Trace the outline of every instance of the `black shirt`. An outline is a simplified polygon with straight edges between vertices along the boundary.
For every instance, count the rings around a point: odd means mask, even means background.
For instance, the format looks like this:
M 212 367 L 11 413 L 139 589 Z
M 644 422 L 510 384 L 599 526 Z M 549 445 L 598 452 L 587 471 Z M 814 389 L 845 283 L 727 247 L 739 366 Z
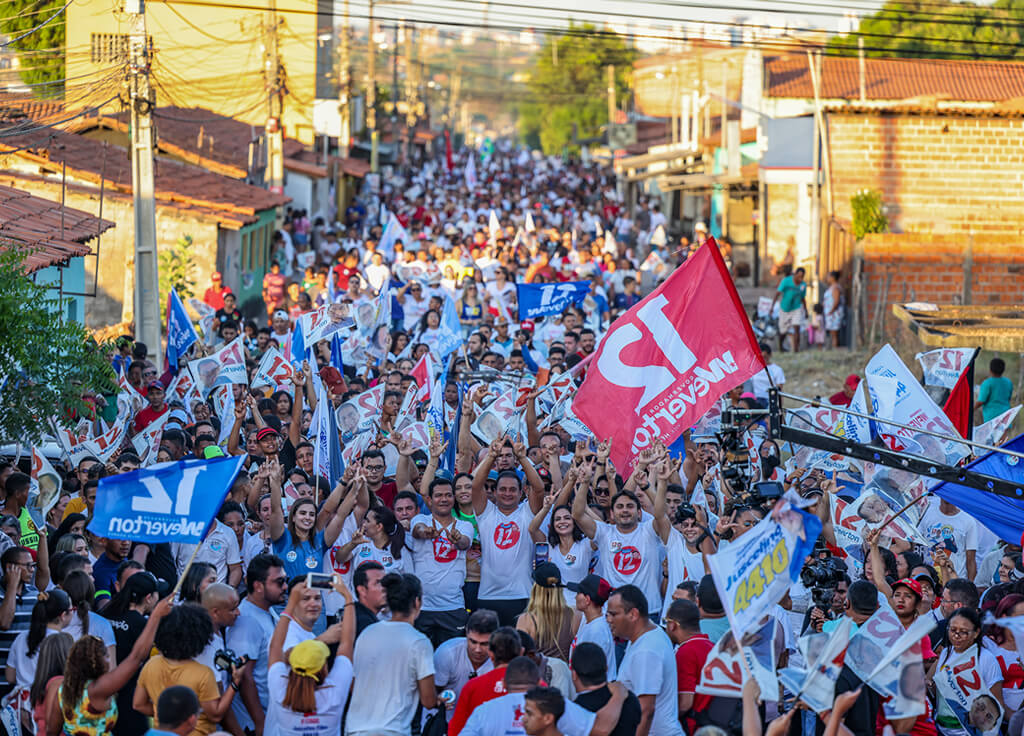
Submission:
M 636 696 L 631 691 L 623 704 L 619 719 L 613 730 L 610 732 L 610 736 L 633 736 L 637 731 L 642 715 L 641 707 Z M 599 688 L 579 694 L 574 702 L 588 711 L 595 713 L 608 703 L 613 695 L 606 684 Z
M 116 736 L 138 736 L 149 730 L 149 718 L 134 710 L 132 704 L 140 667 L 125 685 L 117 693 L 118 718 L 112 732 Z M 122 662 L 127 658 L 146 625 L 147 618 L 135 610 L 129 610 L 124 615 L 108 619 L 115 636 L 117 662 Z
M 376 615 L 366 606 L 357 600 L 354 604 L 356 615 L 356 638 L 369 626 L 378 622 Z

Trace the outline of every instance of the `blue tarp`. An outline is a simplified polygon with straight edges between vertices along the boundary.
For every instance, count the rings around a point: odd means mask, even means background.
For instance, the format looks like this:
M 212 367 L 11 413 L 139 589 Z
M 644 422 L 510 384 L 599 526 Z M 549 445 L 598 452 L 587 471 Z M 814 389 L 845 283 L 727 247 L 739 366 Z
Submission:
M 977 520 L 1004 541 L 1019 544 L 1024 533 L 1024 460 L 994 452 L 990 452 L 968 464 L 968 468 L 976 472 L 1021 484 L 1017 491 L 1019 498 L 1015 499 L 949 482 L 941 483 L 933 489 L 935 495 L 954 505 Z M 1019 453 L 1024 453 L 1024 433 L 1001 447 Z

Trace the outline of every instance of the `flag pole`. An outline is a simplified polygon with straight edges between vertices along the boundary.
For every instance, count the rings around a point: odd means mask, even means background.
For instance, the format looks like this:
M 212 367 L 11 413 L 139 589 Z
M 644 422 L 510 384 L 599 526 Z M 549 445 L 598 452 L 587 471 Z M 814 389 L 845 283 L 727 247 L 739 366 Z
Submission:
M 182 586 L 183 582 L 195 559 L 200 548 L 205 540 L 206 534 L 205 532 L 202 540 L 194 545 L 194 548 L 182 572 L 179 576 L 176 584 L 171 594 L 172 601 L 178 594 Z M 208 525 L 207 530 L 207 534 L 210 527 Z

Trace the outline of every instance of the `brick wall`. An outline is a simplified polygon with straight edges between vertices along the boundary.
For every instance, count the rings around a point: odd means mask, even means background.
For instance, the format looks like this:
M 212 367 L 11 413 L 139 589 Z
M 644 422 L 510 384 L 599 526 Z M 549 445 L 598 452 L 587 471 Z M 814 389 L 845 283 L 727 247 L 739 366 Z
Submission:
M 866 188 L 882 190 L 884 204 L 889 208 L 890 231 L 897 232 L 1004 235 L 1024 240 L 1024 120 L 1012 117 L 987 117 L 926 114 L 828 113 L 828 122 L 833 198 L 837 218 L 852 219 L 850 200 L 855 191 Z
M 864 282 L 866 289 L 866 320 L 869 327 L 879 301 L 884 298 L 885 328 L 889 335 L 900 329 L 898 321 L 891 314 L 890 304 L 913 301 L 944 303 L 966 303 L 982 305 L 1024 305 L 1024 248 L 1000 236 L 983 235 L 969 236 L 904 234 L 887 233 L 867 236 L 864 240 Z M 891 276 L 888 294 L 884 293 L 887 274 Z

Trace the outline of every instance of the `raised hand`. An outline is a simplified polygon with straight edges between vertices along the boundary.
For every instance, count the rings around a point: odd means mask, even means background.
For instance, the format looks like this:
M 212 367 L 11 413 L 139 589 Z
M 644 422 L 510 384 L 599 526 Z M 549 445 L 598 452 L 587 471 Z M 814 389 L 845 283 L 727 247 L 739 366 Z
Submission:
M 609 458 L 611 447 L 611 438 L 609 438 L 599 443 L 596 452 L 596 459 L 599 464 L 604 464 Z

